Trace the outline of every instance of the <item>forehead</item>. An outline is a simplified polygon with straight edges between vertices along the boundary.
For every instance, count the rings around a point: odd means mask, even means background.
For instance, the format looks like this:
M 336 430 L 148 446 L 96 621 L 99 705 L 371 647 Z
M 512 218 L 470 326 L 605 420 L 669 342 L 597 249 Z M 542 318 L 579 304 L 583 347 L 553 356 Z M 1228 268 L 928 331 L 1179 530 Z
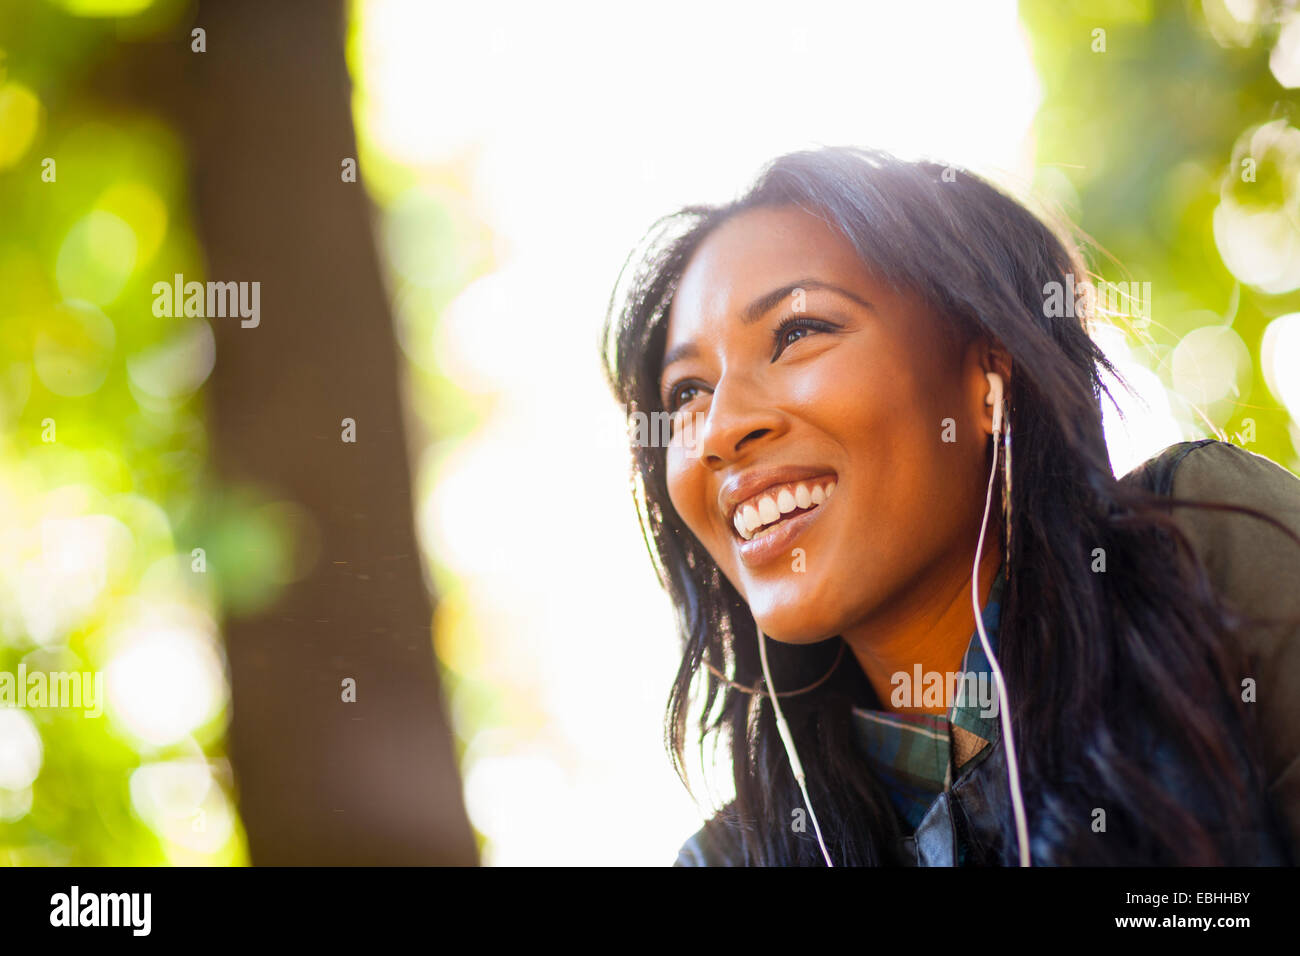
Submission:
M 736 315 L 762 294 L 801 278 L 817 277 L 865 294 L 874 289 L 868 272 L 851 244 L 838 230 L 811 213 L 795 206 L 753 209 L 732 217 L 707 237 L 693 255 L 678 285 L 669 315 L 668 343 L 697 337 L 709 324 Z

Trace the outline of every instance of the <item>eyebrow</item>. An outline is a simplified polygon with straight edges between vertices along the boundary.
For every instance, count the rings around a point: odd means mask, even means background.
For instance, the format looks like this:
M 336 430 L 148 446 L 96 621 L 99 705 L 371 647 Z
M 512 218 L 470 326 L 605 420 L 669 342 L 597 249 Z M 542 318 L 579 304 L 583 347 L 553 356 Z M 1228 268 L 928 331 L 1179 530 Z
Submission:
M 810 290 L 817 289 L 831 291 L 856 302 L 866 308 L 874 310 L 872 303 L 853 292 L 831 283 L 808 277 L 787 284 L 763 294 L 748 305 L 741 314 L 742 325 L 750 325 L 757 321 L 788 296 L 798 289 Z M 698 355 L 698 348 L 694 342 L 686 342 L 673 347 L 665 356 L 661 368 L 660 378 L 662 383 L 663 372 L 675 362 Z

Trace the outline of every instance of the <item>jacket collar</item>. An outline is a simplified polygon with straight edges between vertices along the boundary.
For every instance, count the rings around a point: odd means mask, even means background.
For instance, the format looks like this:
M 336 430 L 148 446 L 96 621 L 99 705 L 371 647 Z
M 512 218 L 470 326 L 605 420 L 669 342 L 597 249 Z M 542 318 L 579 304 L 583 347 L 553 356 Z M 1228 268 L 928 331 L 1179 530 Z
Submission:
M 963 658 L 959 675 L 925 675 L 916 670 L 910 675 L 900 675 L 896 688 L 921 683 L 918 693 L 928 689 L 939 701 L 946 698 L 952 684 L 957 690 L 947 715 L 891 712 L 878 707 L 878 698 L 872 697 L 873 708 L 854 707 L 851 714 L 856 746 L 887 790 L 900 815 L 912 829 L 917 827 L 938 796 L 951 788 L 954 773 L 1001 738 L 997 696 L 992 672 L 977 630 L 973 632 Z M 996 653 L 1002 598 L 1005 585 L 1004 567 L 1000 566 L 981 614 L 991 649 Z

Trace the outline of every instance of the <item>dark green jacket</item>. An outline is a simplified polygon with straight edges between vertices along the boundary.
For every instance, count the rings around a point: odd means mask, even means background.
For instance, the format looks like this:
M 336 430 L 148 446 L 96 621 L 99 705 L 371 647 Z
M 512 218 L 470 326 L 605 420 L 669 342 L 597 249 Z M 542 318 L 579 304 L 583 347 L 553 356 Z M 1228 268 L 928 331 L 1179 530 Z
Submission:
M 1250 615 L 1285 619 L 1285 624 L 1253 626 L 1242 634 L 1249 674 L 1256 679 L 1258 718 L 1267 787 L 1252 831 L 1232 834 L 1241 861 L 1264 865 L 1300 864 L 1300 624 L 1300 546 L 1266 523 L 1239 513 L 1175 507 L 1172 513 L 1204 563 L 1214 585 L 1229 604 Z M 1228 443 L 1208 439 L 1174 444 L 1123 478 L 1164 495 L 1250 506 L 1274 517 L 1300 537 L 1300 479 L 1272 461 Z M 921 866 L 954 866 L 960 845 L 971 863 L 990 863 L 1001 859 L 1003 824 L 1011 815 L 1003 744 L 1000 738 L 964 765 L 948 791 L 938 795 L 912 836 L 906 837 L 905 855 Z M 682 845 L 675 866 L 744 866 L 739 840 L 720 813 Z M 1037 862 L 1050 856 L 1035 837 L 1033 815 L 1029 816 L 1031 853 Z

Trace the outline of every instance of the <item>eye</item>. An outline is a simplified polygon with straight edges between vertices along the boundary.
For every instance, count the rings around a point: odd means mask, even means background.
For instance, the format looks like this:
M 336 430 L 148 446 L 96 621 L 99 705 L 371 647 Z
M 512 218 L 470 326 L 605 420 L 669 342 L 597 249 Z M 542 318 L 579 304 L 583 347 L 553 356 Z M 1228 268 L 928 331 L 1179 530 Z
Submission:
M 693 399 L 697 393 L 702 391 L 700 384 L 695 382 L 683 382 L 673 385 L 667 392 L 664 401 L 665 410 L 674 415 L 682 406 Z
M 774 331 L 774 353 L 771 361 L 775 362 L 788 346 L 812 333 L 835 331 L 838 327 L 831 323 L 811 318 L 788 317 L 781 322 Z

